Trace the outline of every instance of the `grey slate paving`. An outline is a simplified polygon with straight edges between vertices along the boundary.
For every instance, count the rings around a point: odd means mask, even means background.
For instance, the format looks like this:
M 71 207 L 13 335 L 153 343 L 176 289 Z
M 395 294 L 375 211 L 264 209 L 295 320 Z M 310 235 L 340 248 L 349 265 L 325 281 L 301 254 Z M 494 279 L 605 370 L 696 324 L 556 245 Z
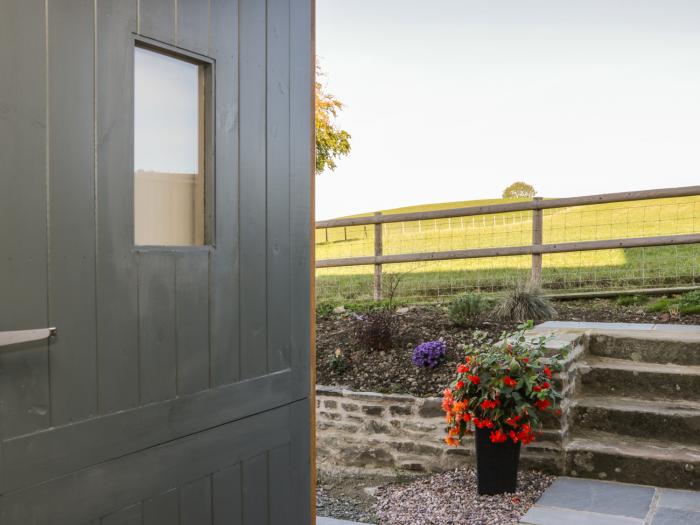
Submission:
M 700 512 L 700 492 L 682 490 L 666 489 L 658 489 L 660 497 L 659 496 L 658 506 Z
M 700 525 L 700 512 L 697 512 L 680 509 L 662 507 L 657 510 L 651 521 L 651 525 Z
M 352 522 L 348 521 L 325 517 L 317 517 L 316 525 L 368 525 L 366 524 L 361 524 L 356 522 Z
M 655 490 L 651 487 L 574 478 L 560 477 L 547 489 L 536 505 L 584 511 L 643 519 L 647 514 L 650 507 Z
M 538 505 L 531 508 L 522 519 L 520 523 L 530 525 L 639 525 L 643 525 L 644 521 L 640 519 L 616 515 L 604 514 L 550 507 L 543 507 Z

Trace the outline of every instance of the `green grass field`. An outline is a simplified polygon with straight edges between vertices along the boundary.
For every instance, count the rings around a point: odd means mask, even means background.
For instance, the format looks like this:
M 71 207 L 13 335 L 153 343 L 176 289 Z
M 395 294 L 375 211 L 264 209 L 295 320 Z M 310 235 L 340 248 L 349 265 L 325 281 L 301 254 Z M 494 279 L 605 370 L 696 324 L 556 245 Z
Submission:
M 584 290 L 693 284 L 700 283 L 700 245 L 668 247 L 620 249 L 543 255 L 543 286 L 548 289 L 565 290 Z M 700 196 L 563 208 L 544 211 L 543 243 L 552 243 L 692 233 L 700 233 Z M 529 245 L 532 238 L 532 212 L 511 213 L 404 223 L 392 223 L 383 225 L 384 254 L 444 251 L 461 249 Z M 490 258 L 384 265 L 384 273 L 401 276 L 397 295 L 414 299 L 448 296 L 470 289 L 497 290 L 507 287 L 529 274 L 531 256 L 511 256 Z M 317 269 L 317 294 L 319 300 L 364 299 L 371 297 L 373 267 L 369 266 Z M 320 259 L 373 255 L 374 226 L 355 227 L 316 230 L 316 258 Z M 424 205 L 383 211 L 386 214 L 431 210 L 509 202 L 515 200 L 496 199 Z

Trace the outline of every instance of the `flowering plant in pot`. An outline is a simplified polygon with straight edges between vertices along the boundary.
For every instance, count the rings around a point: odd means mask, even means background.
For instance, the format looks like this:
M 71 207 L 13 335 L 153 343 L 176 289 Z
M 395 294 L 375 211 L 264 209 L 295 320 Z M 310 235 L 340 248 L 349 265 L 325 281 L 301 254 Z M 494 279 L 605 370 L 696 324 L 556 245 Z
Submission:
M 546 355 L 545 348 L 548 337 L 527 338 L 525 332 L 533 326 L 532 321 L 519 326 L 516 332 L 503 334 L 498 341 L 489 340 L 486 334 L 476 331 L 472 343 L 465 347 L 465 362 L 457 366 L 456 378 L 444 392 L 442 407 L 446 414 L 447 428 L 446 444 L 457 447 L 465 435 L 475 432 L 478 489 L 480 494 L 495 494 L 515 491 L 520 449 L 521 444 L 528 444 L 535 440 L 545 412 L 552 411 L 561 414 L 557 406 L 561 396 L 553 384 L 552 375 L 562 369 L 563 354 Z

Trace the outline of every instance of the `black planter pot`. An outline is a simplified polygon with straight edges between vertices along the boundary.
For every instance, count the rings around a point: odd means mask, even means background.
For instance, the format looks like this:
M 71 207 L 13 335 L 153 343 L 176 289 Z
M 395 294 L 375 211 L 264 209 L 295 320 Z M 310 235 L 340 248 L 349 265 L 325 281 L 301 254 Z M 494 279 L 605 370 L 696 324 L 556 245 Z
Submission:
M 476 429 L 475 436 L 477 467 L 477 476 L 478 494 L 483 495 L 492 495 L 504 493 L 512 493 L 516 491 L 517 477 L 521 443 L 514 443 L 509 439 L 502 443 L 492 443 L 490 439 L 491 430 L 485 429 Z

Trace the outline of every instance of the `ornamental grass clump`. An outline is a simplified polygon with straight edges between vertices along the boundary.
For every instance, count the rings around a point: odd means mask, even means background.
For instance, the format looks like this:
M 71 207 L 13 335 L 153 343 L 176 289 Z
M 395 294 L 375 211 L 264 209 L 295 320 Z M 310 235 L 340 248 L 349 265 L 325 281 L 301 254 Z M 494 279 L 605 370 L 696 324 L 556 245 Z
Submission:
M 448 309 L 449 316 L 452 321 L 459 326 L 464 327 L 474 327 L 480 323 L 492 306 L 491 302 L 487 297 L 482 294 L 476 293 L 466 293 L 453 300 Z
M 549 410 L 561 415 L 557 405 L 561 397 L 552 384 L 552 375 L 561 369 L 564 354 L 547 356 L 545 352 L 546 336 L 529 339 L 524 332 L 532 327 L 532 321 L 519 326 L 516 333 L 504 333 L 499 341 L 486 340 L 486 334 L 476 332 L 472 345 L 465 347 L 466 355 L 465 362 L 457 366 L 456 378 L 444 392 L 442 407 L 446 414 L 447 428 L 446 444 L 457 446 L 464 436 L 471 433 L 474 428 L 490 430 L 490 440 L 494 443 L 501 443 L 510 439 L 515 443 L 530 444 L 535 438 L 535 432 L 541 428 L 541 416 Z
M 550 319 L 556 315 L 556 311 L 549 300 L 544 296 L 540 287 L 536 282 L 519 283 L 514 289 L 507 292 L 500 303 L 494 311 L 495 316 L 500 319 L 506 321 L 526 322 L 530 320 L 540 321 Z
M 414 350 L 412 356 L 412 361 L 415 366 L 420 367 L 434 369 L 441 363 L 445 355 L 447 349 L 445 344 L 441 339 L 420 344 Z

